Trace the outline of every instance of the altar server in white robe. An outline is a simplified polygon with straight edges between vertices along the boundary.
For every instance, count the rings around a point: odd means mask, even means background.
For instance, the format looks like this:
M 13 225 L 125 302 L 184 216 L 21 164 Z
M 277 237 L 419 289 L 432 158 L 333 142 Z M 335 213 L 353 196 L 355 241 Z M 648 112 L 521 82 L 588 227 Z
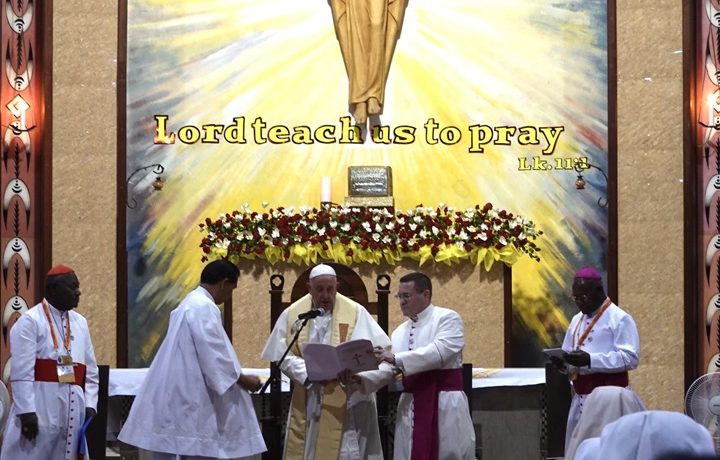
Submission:
M 432 304 L 432 282 L 424 273 L 414 272 L 401 277 L 397 295 L 403 315 L 409 318 L 392 333 L 392 351 L 376 348 L 376 355 L 381 363 L 380 369 L 358 374 L 360 384 L 364 391 L 375 391 L 380 387 L 393 381 L 396 374 L 402 374 L 403 391 L 398 402 L 394 443 L 394 460 L 469 460 L 475 458 L 475 434 L 467 398 L 464 392 L 462 374 L 464 339 L 463 319 L 455 311 Z
M 584 267 L 576 273 L 572 287 L 573 299 L 580 311 L 572 318 L 564 339 L 562 347 L 564 351 L 563 362 L 554 361 L 558 367 L 564 368 L 571 382 L 573 394 L 566 430 L 565 452 L 568 451 L 573 432 L 582 413 L 585 399 L 596 387 L 609 385 L 629 388 L 629 378 L 628 371 L 638 367 L 640 349 L 639 336 L 635 322 L 631 316 L 613 303 L 605 293 L 600 273 L 594 267 Z
M 65 265 L 57 265 L 48 272 L 43 300 L 29 310 L 12 326 L 10 334 L 11 367 L 10 378 L 13 400 L 0 454 L 1 460 L 76 460 L 81 443 L 86 443 L 80 432 L 86 417 L 93 417 L 96 412 L 98 393 L 98 370 L 87 322 L 83 316 L 72 310 L 78 306 L 80 296 L 79 281 L 73 270 Z
M 123 442 L 154 452 L 154 459 L 204 459 L 233 459 L 255 455 L 266 450 L 249 392 L 261 388 L 258 376 L 244 374 L 233 348 L 223 328 L 218 304 L 228 299 L 237 285 L 239 272 L 236 266 L 225 260 L 217 260 L 210 263 L 202 270 L 200 286 L 188 294 L 171 314 L 168 331 L 149 369 L 145 380 L 134 401 L 126 423 L 118 437 Z
M 312 309 L 322 309 L 323 314 L 310 320 L 309 326 L 301 330 L 298 340 L 280 366 L 282 371 L 295 382 L 285 438 L 284 458 L 308 460 L 319 459 L 336 459 L 343 460 L 360 459 L 383 460 L 383 455 L 379 435 L 377 411 L 374 393 L 349 392 L 344 383 L 348 382 L 347 375 L 331 381 L 321 382 L 309 382 L 302 352 L 302 345 L 309 342 L 337 345 L 348 340 L 369 339 L 375 346 L 388 348 L 391 341 L 364 307 L 337 292 L 337 277 L 333 267 L 320 263 L 312 269 L 309 276 L 308 294 L 294 303 L 281 313 L 262 352 L 262 358 L 269 361 L 279 361 L 294 335 L 299 314 L 306 313 Z

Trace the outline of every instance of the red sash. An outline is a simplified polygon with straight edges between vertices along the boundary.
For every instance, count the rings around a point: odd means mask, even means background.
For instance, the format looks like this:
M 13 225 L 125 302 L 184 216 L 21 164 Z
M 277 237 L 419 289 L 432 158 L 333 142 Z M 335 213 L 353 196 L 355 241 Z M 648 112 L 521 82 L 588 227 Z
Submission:
M 35 363 L 35 381 L 50 382 L 58 382 L 57 367 L 57 361 L 50 359 L 37 359 Z M 86 370 L 86 365 L 79 363 L 73 363 L 75 380 L 74 384 L 81 386 L 84 390 Z
M 594 388 L 601 386 L 612 386 L 627 387 L 629 384 L 629 380 L 628 371 L 616 373 L 597 373 L 582 375 L 578 375 L 576 379 L 572 383 L 576 394 L 585 395 L 590 394 Z
M 464 387 L 462 369 L 441 369 L 428 371 L 404 377 L 403 382 L 404 392 L 413 394 L 413 406 L 414 410 L 413 417 L 412 442 L 411 460 L 438 460 L 438 439 L 439 435 L 438 422 L 438 397 L 440 391 L 462 391 Z

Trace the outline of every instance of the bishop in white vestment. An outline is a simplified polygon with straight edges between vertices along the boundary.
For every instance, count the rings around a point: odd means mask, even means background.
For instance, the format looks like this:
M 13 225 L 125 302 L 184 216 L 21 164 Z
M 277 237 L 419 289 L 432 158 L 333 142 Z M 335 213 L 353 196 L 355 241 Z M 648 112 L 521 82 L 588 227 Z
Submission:
M 13 396 L 13 401 L 4 433 L 0 458 L 4 460 L 76 460 L 80 449 L 86 440 L 79 434 L 87 413 L 90 417 L 96 413 L 98 393 L 98 370 L 87 322 L 83 316 L 73 310 L 79 303 L 80 289 L 76 274 L 68 266 L 58 265 L 49 270 L 46 285 L 46 296 L 40 304 L 34 306 L 13 325 L 10 332 L 11 360 L 10 382 Z
M 564 339 L 562 348 L 565 352 L 564 359 L 573 390 L 573 396 L 567 422 L 565 449 L 567 451 L 575 427 L 581 415 L 585 399 L 596 387 L 609 385 L 629 388 L 629 380 L 628 371 L 636 368 L 639 363 L 639 336 L 635 322 L 631 316 L 616 305 L 606 295 L 603 288 L 601 275 L 593 267 L 585 267 L 576 273 L 573 285 L 573 297 L 580 311 L 572 318 Z
M 394 380 L 394 375 L 399 371 L 403 377 L 403 392 L 398 403 L 395 430 L 393 459 L 398 460 L 421 459 L 434 460 L 471 460 L 475 458 L 475 434 L 467 398 L 463 388 L 462 375 L 464 336 L 463 322 L 458 312 L 431 304 L 432 288 L 430 279 L 424 274 L 416 272 L 401 277 L 397 295 L 404 315 L 410 318 L 399 326 L 392 334 L 392 352 L 380 349 L 375 352 L 382 362 L 380 370 L 358 374 L 364 391 L 375 391 L 380 387 Z

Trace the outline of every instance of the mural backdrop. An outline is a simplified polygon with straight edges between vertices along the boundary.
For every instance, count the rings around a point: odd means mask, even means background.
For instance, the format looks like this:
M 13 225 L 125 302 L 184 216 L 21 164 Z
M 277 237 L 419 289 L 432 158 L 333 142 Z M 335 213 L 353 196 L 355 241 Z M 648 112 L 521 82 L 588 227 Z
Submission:
M 379 1 L 373 10 L 380 28 L 396 27 L 399 34 L 387 77 L 380 116 L 374 101 L 367 102 L 369 123 L 384 127 L 376 134 L 354 131 L 354 122 L 363 119 L 359 105 L 349 100 L 348 74 L 383 65 L 363 55 L 346 65 L 338 38 L 344 13 L 322 1 L 272 0 L 129 0 L 127 23 L 127 172 L 156 163 L 164 166 L 165 191 L 151 194 L 152 174 L 136 174 L 128 184 L 138 205 L 127 211 L 129 366 L 147 366 L 165 332 L 169 312 L 196 283 L 201 269 L 200 223 L 246 205 L 261 212 L 266 207 L 319 205 L 322 177 L 330 176 L 332 200 L 341 203 L 347 194 L 347 167 L 367 165 L 392 167 L 395 207 L 400 210 L 444 204 L 461 210 L 488 203 L 534 221 L 543 232 L 539 263 L 526 256 L 513 266 L 513 344 L 516 366 L 541 364 L 540 348 L 559 344 L 574 307 L 570 299 L 571 274 L 582 265 L 593 264 L 604 270 L 607 244 L 607 180 L 593 167 L 582 172 L 587 188 L 577 191 L 575 165 L 594 165 L 608 171 L 608 95 L 607 2 L 587 0 L 444 0 L 411 0 L 402 14 L 391 0 L 388 19 L 384 19 L 385 1 Z M 344 48 L 346 60 L 354 46 Z M 370 38 L 358 34 L 356 43 Z

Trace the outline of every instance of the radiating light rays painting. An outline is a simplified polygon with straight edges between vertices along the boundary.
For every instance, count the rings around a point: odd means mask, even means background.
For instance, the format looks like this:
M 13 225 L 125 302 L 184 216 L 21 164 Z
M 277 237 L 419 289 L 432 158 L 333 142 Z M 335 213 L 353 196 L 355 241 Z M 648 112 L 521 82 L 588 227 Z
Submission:
M 573 309 L 569 297 L 572 274 L 582 264 L 604 265 L 608 234 L 606 210 L 597 204 L 597 198 L 607 196 L 606 184 L 596 169 L 585 170 L 586 190 L 576 191 L 573 162 L 581 158 L 608 171 L 608 94 L 607 5 L 605 1 L 457 0 L 410 0 L 387 80 L 381 124 L 391 133 L 383 142 L 346 143 L 338 141 L 344 117 L 348 117 L 348 80 L 327 1 L 269 0 L 129 0 L 127 25 L 127 171 L 158 162 L 165 166 L 166 185 L 162 194 L 142 194 L 154 176 L 129 184 L 139 196 L 137 208 L 127 213 L 129 340 L 129 365 L 147 366 L 164 333 L 167 314 L 195 284 L 201 271 L 198 223 L 248 204 L 251 208 L 318 205 L 321 177 L 332 176 L 334 201 L 343 201 L 348 166 L 379 165 L 392 167 L 394 196 L 397 209 L 444 203 L 460 209 L 488 202 L 533 220 L 543 232 L 541 263 L 525 258 L 513 267 L 514 342 L 531 350 L 520 353 L 532 362 L 541 347 L 559 343 Z M 315 128 L 332 124 L 338 137 L 327 143 L 303 136 L 303 142 L 270 142 L 267 137 L 273 127 L 284 126 L 292 133 L 301 127 Z M 234 126 L 235 133 L 242 132 L 245 142 L 202 141 L 208 125 Z M 392 141 L 394 128 L 412 129 L 412 140 L 403 144 Z M 175 136 L 175 143 L 157 143 L 158 135 Z M 200 132 L 200 139 L 180 135 L 184 133 Z

